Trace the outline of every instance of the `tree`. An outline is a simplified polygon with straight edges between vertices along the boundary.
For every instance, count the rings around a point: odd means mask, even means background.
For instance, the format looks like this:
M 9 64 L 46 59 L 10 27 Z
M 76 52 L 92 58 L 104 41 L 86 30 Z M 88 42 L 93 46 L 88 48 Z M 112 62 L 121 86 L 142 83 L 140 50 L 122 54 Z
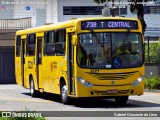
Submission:
M 144 15 L 143 2 L 147 2 L 149 0 L 131 0 L 132 5 L 131 3 L 130 6 L 130 11 L 133 12 L 136 8 L 137 10 L 137 18 L 141 21 L 142 27 L 142 29 L 143 35 L 145 31 L 147 26 L 144 19 Z M 97 4 L 103 3 L 108 1 L 109 3 L 110 0 L 94 0 L 94 2 L 99 3 Z M 113 3 L 112 5 L 114 5 L 114 0 L 111 0 L 112 4 Z M 114 16 L 114 12 L 112 9 L 113 13 L 112 11 L 112 16 Z

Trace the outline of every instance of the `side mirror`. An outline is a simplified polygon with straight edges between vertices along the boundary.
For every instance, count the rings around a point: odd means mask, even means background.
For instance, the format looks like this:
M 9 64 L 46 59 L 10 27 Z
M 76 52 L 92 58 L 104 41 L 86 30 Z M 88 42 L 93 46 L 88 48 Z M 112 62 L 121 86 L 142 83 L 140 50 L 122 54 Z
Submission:
M 72 45 L 75 46 L 77 45 L 77 35 L 73 35 L 72 38 Z

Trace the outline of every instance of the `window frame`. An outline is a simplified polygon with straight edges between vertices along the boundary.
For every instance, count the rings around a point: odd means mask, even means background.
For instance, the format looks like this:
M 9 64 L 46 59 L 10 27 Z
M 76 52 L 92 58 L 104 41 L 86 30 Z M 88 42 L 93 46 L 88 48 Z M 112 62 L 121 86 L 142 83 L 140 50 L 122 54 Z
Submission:
M 16 38 L 16 57 L 20 57 L 21 49 L 21 36 L 18 35 Z M 19 37 L 19 42 L 18 40 Z M 18 52 L 18 53 L 17 54 L 17 52 Z
M 26 46 L 26 55 L 29 56 L 35 56 L 36 49 L 35 51 L 36 47 L 36 34 L 34 33 L 30 34 L 27 35 Z M 30 40 L 32 40 L 31 37 L 33 34 L 33 41 Z M 32 52 L 30 49 L 32 46 L 33 47 L 32 50 L 33 48 Z M 33 53 L 31 55 L 30 51 L 31 52 Z
M 66 52 L 66 29 L 65 28 L 59 29 L 56 30 L 55 51 L 56 52 L 56 56 L 64 56 Z M 60 35 L 59 34 L 62 31 L 63 32 L 63 35 L 64 35 L 62 39 L 64 39 L 61 42 L 60 37 L 59 37 Z M 60 45 L 60 47 L 62 47 L 63 51 L 60 51 L 60 49 L 58 49 L 58 44 Z M 58 53 L 58 52 L 62 52 L 62 53 Z M 59 51 L 58 51 L 59 50 Z
M 43 52 L 44 56 L 54 56 L 55 54 L 55 32 L 53 29 L 52 31 L 48 31 L 44 33 L 44 45 Z M 52 54 L 48 52 L 47 51 L 48 46 L 46 46 L 50 44 L 53 44 L 53 48 L 54 46 L 53 50 L 53 54 Z M 49 37 L 50 39 L 49 35 L 50 33 L 54 33 L 53 40 L 53 42 L 50 42 L 50 41 Z

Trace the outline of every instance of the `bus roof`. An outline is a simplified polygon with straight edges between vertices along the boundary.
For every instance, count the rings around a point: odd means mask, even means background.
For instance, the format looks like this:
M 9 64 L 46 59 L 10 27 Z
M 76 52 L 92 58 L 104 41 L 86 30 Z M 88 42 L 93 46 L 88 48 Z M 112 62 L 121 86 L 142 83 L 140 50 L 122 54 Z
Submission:
M 50 31 L 48 30 L 60 29 L 69 27 L 73 27 L 75 25 L 79 22 L 81 21 L 94 20 L 132 20 L 136 21 L 138 20 L 137 18 L 117 17 L 90 17 L 86 18 L 75 18 L 67 21 L 61 22 L 60 22 L 53 24 L 45 25 L 33 28 L 26 29 L 22 30 L 18 30 L 16 33 L 16 35 L 22 35 L 29 34 L 37 32 Z

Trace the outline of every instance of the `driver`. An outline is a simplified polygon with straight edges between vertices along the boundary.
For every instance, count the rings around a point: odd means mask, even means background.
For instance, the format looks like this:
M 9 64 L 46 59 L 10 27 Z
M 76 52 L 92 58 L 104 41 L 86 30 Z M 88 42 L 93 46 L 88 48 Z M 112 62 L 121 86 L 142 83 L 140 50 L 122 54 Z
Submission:
M 124 44 L 120 45 L 118 49 L 117 48 L 116 53 L 117 55 L 122 54 L 130 54 L 131 53 L 130 50 L 130 44 L 128 43 L 129 44 Z
M 129 57 L 131 53 L 130 50 L 130 44 L 122 44 L 116 49 L 113 61 L 113 65 L 116 67 L 123 67 L 121 66 L 126 67 L 129 65 L 130 57 Z

